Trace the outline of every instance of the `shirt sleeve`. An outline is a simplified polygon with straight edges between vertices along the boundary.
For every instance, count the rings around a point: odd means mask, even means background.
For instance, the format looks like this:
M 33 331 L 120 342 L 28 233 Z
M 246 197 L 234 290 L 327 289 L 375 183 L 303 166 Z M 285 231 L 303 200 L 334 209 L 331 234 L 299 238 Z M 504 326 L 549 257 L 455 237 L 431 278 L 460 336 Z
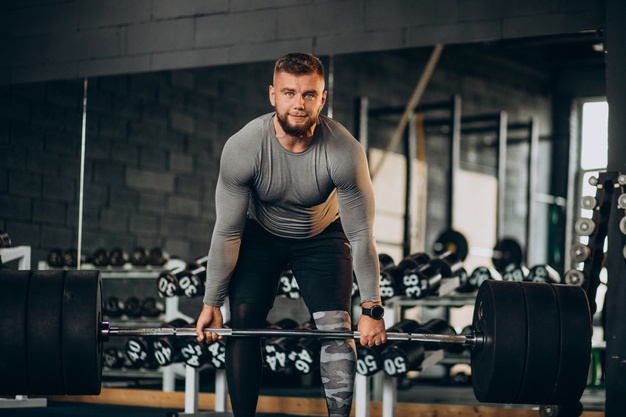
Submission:
M 242 141 L 231 138 L 225 145 L 221 155 L 220 168 L 215 194 L 216 220 L 208 256 L 208 264 L 203 303 L 212 306 L 222 306 L 227 295 L 229 281 L 238 258 L 242 232 L 245 224 L 250 194 L 250 186 L 253 176 L 254 168 L 252 162 L 244 155 L 250 155 L 250 150 L 245 151 L 245 145 Z
M 375 211 L 374 191 L 364 150 L 354 138 L 350 137 L 346 144 L 342 145 L 332 173 L 338 194 L 338 204 L 342 225 L 352 249 L 353 266 L 362 302 L 380 302 L 379 283 L 379 262 L 375 245 L 373 230 Z

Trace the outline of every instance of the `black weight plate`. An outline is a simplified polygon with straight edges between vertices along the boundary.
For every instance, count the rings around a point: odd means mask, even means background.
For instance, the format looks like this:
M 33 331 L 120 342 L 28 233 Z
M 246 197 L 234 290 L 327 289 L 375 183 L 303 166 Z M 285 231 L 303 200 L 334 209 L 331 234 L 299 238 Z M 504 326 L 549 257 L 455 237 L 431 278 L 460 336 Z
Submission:
M 62 269 L 52 271 L 34 271 L 31 277 L 29 289 L 27 325 L 27 345 L 28 371 L 30 383 L 30 394 L 37 395 L 60 395 L 65 394 L 62 361 L 62 355 L 63 343 L 61 339 L 61 328 L 63 283 L 66 272 Z
M 297 343 L 288 349 L 287 357 L 293 366 L 294 372 L 303 375 L 309 374 L 314 370 L 319 362 L 319 360 L 313 350 L 301 343 Z M 318 352 L 318 349 L 314 350 Z
M 560 357 L 554 390 L 546 404 L 572 404 L 579 401 L 586 386 L 591 354 L 592 324 L 588 300 L 585 292 L 581 287 L 569 285 L 553 285 L 557 300 L 560 316 Z
M 523 404 L 546 404 L 554 386 L 560 352 L 560 323 L 557 300 L 551 285 L 539 283 L 522 283 L 521 287 L 524 293 L 526 304 L 527 321 L 528 325 L 525 369 L 521 389 L 514 403 Z
M 149 344 L 149 342 L 147 339 L 139 337 L 132 337 L 127 340 L 125 347 L 125 355 L 128 360 L 128 362 L 132 364 L 132 367 L 138 368 L 143 366 L 150 362 L 154 362 L 154 358 L 151 355 Z
M 381 299 L 383 302 L 396 296 L 397 290 L 396 288 L 394 276 L 387 271 L 381 270 L 379 276 L 379 288 Z
M 449 229 L 441 233 L 433 245 L 433 251 L 436 255 L 440 255 L 449 252 L 455 253 L 463 262 L 465 260 L 468 254 L 469 250 L 468 242 L 464 235 L 457 231 Z
M 216 369 L 225 369 L 225 340 L 221 339 L 210 343 L 206 345 L 206 349 L 209 355 L 209 359 L 208 363 L 212 365 Z
M 362 346 L 360 343 L 357 343 L 357 373 L 361 375 L 367 376 L 371 376 L 377 373 L 382 369 L 382 365 L 379 350 L 373 347 Z
M 511 238 L 505 238 L 498 241 L 493 250 L 492 262 L 497 271 L 502 272 L 509 264 L 521 265 L 523 258 L 522 247 L 517 241 Z
M 199 368 L 209 360 L 209 355 L 206 349 L 206 344 L 198 342 L 197 340 L 191 338 L 181 344 L 180 351 L 185 363 L 190 366 L 195 368 Z
M 102 321 L 102 293 L 100 272 L 95 270 L 86 271 L 68 271 L 65 278 L 65 283 L 62 297 L 63 303 L 62 330 L 63 352 L 63 365 L 66 394 L 71 395 L 99 395 L 101 388 L 103 359 L 103 347 L 100 332 L 100 325 Z
M 119 369 L 123 367 L 124 361 L 124 355 L 122 351 L 115 347 L 110 346 L 105 349 L 103 353 L 103 365 L 111 369 Z
M 29 381 L 28 379 L 26 326 L 27 322 L 27 312 L 29 285 L 32 271 L 19 271 L 7 269 L 0 271 L 0 381 L 0 395 L 25 395 L 30 393 Z
M 405 376 L 407 372 L 420 370 L 425 357 L 424 343 L 417 343 L 413 341 L 401 341 L 393 344 L 384 349 L 380 354 L 384 370 L 387 375 L 391 377 L 398 377 Z
M 525 299 L 520 285 L 516 282 L 510 282 L 489 280 L 483 282 L 478 291 L 474 309 L 472 325 L 484 340 L 482 344 L 476 344 L 471 352 L 472 383 L 475 396 L 480 402 L 511 403 L 516 399 L 522 382 L 525 364 L 527 337 L 527 325 Z
M 63 251 L 59 248 L 52 248 L 48 254 L 47 258 L 47 262 L 50 266 L 54 268 L 57 267 L 63 267 L 65 264 L 65 259 L 63 255 Z
M 393 259 L 390 255 L 383 253 L 379 253 L 378 256 L 380 266 L 380 270 L 383 270 L 391 267 L 395 265 L 395 263 Z

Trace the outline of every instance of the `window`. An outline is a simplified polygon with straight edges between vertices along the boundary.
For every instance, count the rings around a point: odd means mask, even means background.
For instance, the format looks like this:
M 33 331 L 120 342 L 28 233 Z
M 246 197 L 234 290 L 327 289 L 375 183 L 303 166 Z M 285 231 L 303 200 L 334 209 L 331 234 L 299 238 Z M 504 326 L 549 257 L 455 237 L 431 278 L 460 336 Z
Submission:
M 581 115 L 581 135 L 579 167 L 579 179 L 578 190 L 581 196 L 596 196 L 596 187 L 589 185 L 589 177 L 597 176 L 599 172 L 606 171 L 608 163 L 608 103 L 604 101 L 589 101 L 583 103 Z M 598 307 L 597 312 L 602 309 L 606 289 L 605 285 L 600 285 L 597 291 L 596 302 Z M 592 218 L 592 210 L 584 210 L 578 205 L 577 217 Z M 607 284 L 607 272 L 605 268 L 600 273 L 600 282 Z M 582 243 L 588 243 L 588 237 L 579 238 Z M 607 239 L 605 239 L 603 251 L 607 251 Z

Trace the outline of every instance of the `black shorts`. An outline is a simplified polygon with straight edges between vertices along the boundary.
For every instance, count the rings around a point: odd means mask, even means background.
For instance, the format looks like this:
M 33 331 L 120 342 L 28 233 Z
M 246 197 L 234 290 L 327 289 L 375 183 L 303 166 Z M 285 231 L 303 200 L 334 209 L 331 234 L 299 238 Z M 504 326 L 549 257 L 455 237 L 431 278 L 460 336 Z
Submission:
M 269 310 L 273 304 L 278 288 L 281 273 L 287 268 L 291 269 L 297 281 L 302 296 L 310 313 L 319 311 L 350 310 L 353 276 L 352 267 L 351 248 L 339 221 L 334 222 L 318 235 L 304 239 L 282 238 L 267 231 L 253 220 L 247 220 L 243 234 L 238 261 L 229 284 L 229 300 L 231 308 L 239 304 L 257 303 L 267 305 Z

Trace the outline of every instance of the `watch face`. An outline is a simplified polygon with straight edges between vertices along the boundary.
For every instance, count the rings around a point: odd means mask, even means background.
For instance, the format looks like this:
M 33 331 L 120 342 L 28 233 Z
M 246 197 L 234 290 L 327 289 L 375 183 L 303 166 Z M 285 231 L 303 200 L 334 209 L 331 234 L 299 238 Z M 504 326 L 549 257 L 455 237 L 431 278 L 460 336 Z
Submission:
M 371 310 L 371 317 L 375 319 L 381 319 L 384 315 L 384 308 L 380 306 L 373 306 Z

